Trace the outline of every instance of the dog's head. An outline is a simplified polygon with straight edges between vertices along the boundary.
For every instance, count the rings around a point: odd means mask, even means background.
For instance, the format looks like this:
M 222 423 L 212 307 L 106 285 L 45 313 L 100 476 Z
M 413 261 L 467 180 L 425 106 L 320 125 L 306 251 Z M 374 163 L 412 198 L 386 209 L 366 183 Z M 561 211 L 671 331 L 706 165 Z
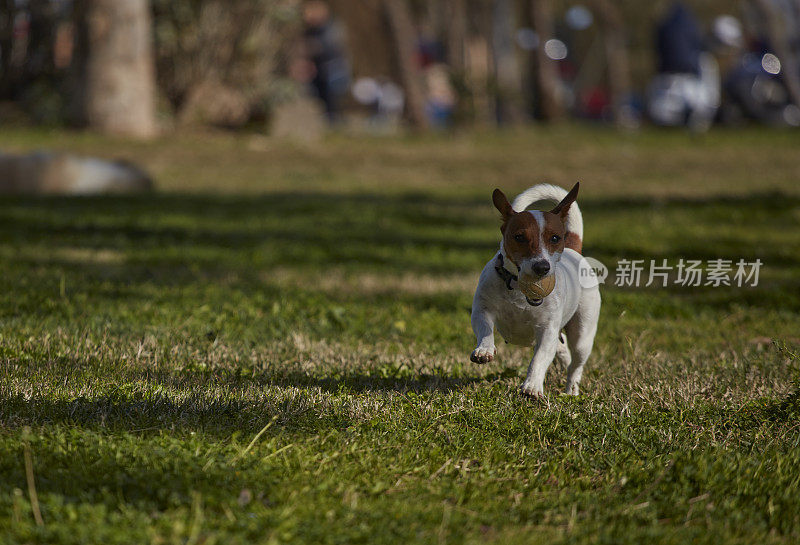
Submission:
M 549 211 L 515 211 L 502 191 L 495 189 L 493 193 L 493 203 L 502 215 L 503 223 L 501 227 L 503 249 L 506 255 L 517 267 L 521 275 L 528 275 L 540 279 L 552 273 L 565 248 L 566 230 L 566 219 L 570 206 L 575 202 L 580 184 L 576 183 L 559 204 Z

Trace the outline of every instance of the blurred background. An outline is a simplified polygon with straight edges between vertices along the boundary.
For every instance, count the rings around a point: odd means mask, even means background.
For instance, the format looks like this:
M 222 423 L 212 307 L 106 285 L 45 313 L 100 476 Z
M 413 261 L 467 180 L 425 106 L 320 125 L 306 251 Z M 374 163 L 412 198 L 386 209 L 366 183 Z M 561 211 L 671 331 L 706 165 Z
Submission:
M 572 119 L 633 130 L 644 124 L 706 130 L 714 124 L 800 127 L 800 0 L 713 0 L 640 2 L 633 0 L 329 0 L 2 0 L 0 22 L 0 127 L 37 125 L 90 128 L 94 131 L 145 138 L 184 127 L 244 131 L 314 141 L 328 130 L 385 133 L 519 125 Z
M 800 0 L 0 0 L 0 483 L 0 533 L 16 543 L 367 543 L 696 542 L 717 534 L 721 543 L 800 543 L 798 500 L 800 389 Z M 470 310 L 480 270 L 498 251 L 500 219 L 490 197 L 495 186 L 511 197 L 540 181 L 571 188 L 578 180 L 585 224 L 584 253 L 609 267 L 598 334 L 577 402 L 558 398 L 565 371 L 551 366 L 545 404 L 522 403 L 518 395 L 531 349 L 498 343 L 498 362 L 474 366 Z M 615 285 L 622 262 L 642 266 L 641 286 Z M 762 263 L 756 285 L 737 286 L 738 262 Z M 682 266 L 702 263 L 704 285 L 681 284 Z M 41 521 L 29 515 L 39 500 Z

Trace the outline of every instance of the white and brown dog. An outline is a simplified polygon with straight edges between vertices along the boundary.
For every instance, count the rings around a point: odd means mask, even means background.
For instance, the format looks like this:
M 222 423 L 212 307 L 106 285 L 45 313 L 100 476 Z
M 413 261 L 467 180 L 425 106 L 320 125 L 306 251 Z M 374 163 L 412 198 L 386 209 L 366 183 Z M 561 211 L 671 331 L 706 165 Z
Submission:
M 518 196 L 512 205 L 498 188 L 493 191 L 493 203 L 502 215 L 502 238 L 499 251 L 483 269 L 474 297 L 471 321 L 477 340 L 477 345 L 470 358 L 475 363 L 487 363 L 495 358 L 494 327 L 508 343 L 524 346 L 536 346 L 522 389 L 523 394 L 542 397 L 546 371 L 555 357 L 567 368 L 566 394 L 577 395 L 584 366 L 591 352 L 598 322 L 601 300 L 597 284 L 581 282 L 583 221 L 576 199 L 579 183 L 570 191 L 548 184 L 540 184 L 530 188 Z M 519 290 L 518 279 L 540 281 L 553 274 L 555 278 L 553 291 L 543 298 L 532 299 Z M 529 205 L 540 201 L 559 202 L 551 211 L 526 210 Z M 566 335 L 565 345 L 562 329 Z

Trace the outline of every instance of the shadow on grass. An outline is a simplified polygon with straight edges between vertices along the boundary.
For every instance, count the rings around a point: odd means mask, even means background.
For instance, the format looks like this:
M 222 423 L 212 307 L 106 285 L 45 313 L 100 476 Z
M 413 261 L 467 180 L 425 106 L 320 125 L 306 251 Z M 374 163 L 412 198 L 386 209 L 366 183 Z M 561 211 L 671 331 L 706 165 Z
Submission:
M 316 376 L 295 370 L 286 370 L 275 373 L 246 375 L 229 371 L 136 372 L 113 378 L 121 387 L 95 395 L 56 399 L 35 395 L 0 393 L 0 427 L 40 426 L 56 424 L 76 425 L 92 429 L 107 429 L 137 433 L 161 430 L 196 431 L 219 437 L 227 437 L 236 432 L 256 433 L 268 422 L 274 422 L 273 429 L 311 435 L 329 429 L 342 429 L 352 424 L 354 418 L 346 405 L 329 403 L 334 396 L 368 394 L 398 393 L 430 394 L 455 392 L 475 383 L 490 382 L 509 376 L 509 370 L 484 376 L 456 376 L 408 371 L 399 371 L 390 367 L 336 374 L 332 376 Z
M 363 245 L 383 245 L 434 246 L 463 252 L 496 247 L 496 228 L 486 242 L 443 234 L 440 230 L 480 225 L 497 227 L 497 218 L 487 193 L 487 199 L 456 197 L 446 199 L 418 194 L 392 196 L 372 194 L 312 194 L 293 192 L 246 197 L 182 195 L 119 196 L 81 198 L 75 197 L 9 197 L 0 207 L 0 234 L 13 235 L 16 240 L 57 242 L 61 239 L 79 239 L 88 247 L 118 247 L 122 244 L 134 244 L 137 249 L 165 250 L 174 245 L 241 250 L 276 241 L 335 253 L 343 248 L 358 248 L 366 265 L 371 257 Z M 773 215 L 800 207 L 800 198 L 773 192 L 763 192 L 749 195 L 662 199 L 646 198 L 587 199 L 579 202 L 588 222 L 593 215 L 604 216 L 635 212 L 691 210 L 715 223 L 724 223 L 729 211 L 756 210 Z M 661 257 L 712 258 L 718 241 L 708 241 L 698 248 L 687 244 Z M 619 250 L 589 241 L 589 247 L 601 254 L 613 254 Z M 279 222 L 281 226 L 265 225 L 264 219 Z M 726 245 L 736 243 L 736 238 L 723 240 Z M 6 210 L 23 209 L 9 214 Z M 727 220 L 733 225 L 740 225 L 734 220 Z M 179 220 L 165 222 L 171 217 Z
M 4 415 L 0 422 L 9 427 L 30 426 L 34 427 L 61 424 L 96 429 L 142 433 L 162 430 L 186 432 L 199 432 L 221 438 L 228 437 L 235 432 L 255 433 L 274 420 L 274 430 L 312 434 L 325 429 L 348 427 L 350 420 L 344 413 L 332 411 L 323 404 L 316 404 L 306 399 L 279 398 L 260 403 L 205 394 L 191 393 L 172 397 L 162 394 L 155 388 L 145 394 L 125 395 L 111 393 L 68 399 L 52 399 L 35 396 L 26 399 L 20 394 L 0 399 L 0 406 Z
M 305 389 L 318 389 L 326 393 L 365 393 L 388 392 L 405 393 L 409 392 L 418 393 L 447 393 L 461 390 L 465 386 L 482 382 L 490 382 L 499 378 L 504 375 L 496 373 L 484 376 L 449 376 L 441 374 L 421 373 L 404 373 L 400 376 L 380 376 L 383 369 L 378 368 L 370 372 L 350 372 L 329 377 L 319 377 L 297 372 L 291 372 L 278 377 L 261 379 L 266 383 L 286 387 L 297 387 Z
M 9 197 L 0 207 L 0 244 L 41 247 L 43 255 L 15 257 L 16 266 L 24 270 L 53 266 L 94 284 L 108 281 L 134 290 L 139 283 L 178 287 L 193 282 L 208 283 L 235 276 L 258 288 L 265 282 L 257 273 L 283 266 L 323 270 L 332 267 L 374 272 L 441 274 L 477 272 L 497 246 L 497 218 L 488 198 L 464 197 L 443 198 L 415 193 L 407 195 L 278 193 L 259 196 L 234 196 L 157 194 L 143 196 L 76 198 Z M 767 230 L 797 229 L 791 211 L 800 206 L 800 198 L 775 192 L 762 192 L 749 195 L 662 199 L 646 198 L 588 198 L 580 201 L 587 222 L 633 212 L 690 210 L 705 222 L 741 228 L 740 224 L 729 215 L 751 209 L 771 218 L 763 227 Z M 653 232 L 651 237 L 665 246 L 655 255 L 645 249 L 617 247 L 605 240 L 587 241 L 587 254 L 607 262 L 619 257 L 645 260 L 666 258 L 671 265 L 679 259 L 753 258 L 757 255 L 768 268 L 800 268 L 800 254 L 774 244 L 742 244 L 734 234 L 698 241 L 688 225 L 685 236 Z M 800 295 L 785 281 L 753 290 L 690 290 L 672 285 L 663 290 L 671 297 L 688 298 L 696 306 L 725 309 L 735 305 L 800 309 Z M 48 250 L 74 247 L 120 252 L 119 263 L 97 263 L 66 258 Z M 448 309 L 448 301 L 402 295 L 413 307 Z M 370 299 L 359 294 L 329 296 L 339 300 Z

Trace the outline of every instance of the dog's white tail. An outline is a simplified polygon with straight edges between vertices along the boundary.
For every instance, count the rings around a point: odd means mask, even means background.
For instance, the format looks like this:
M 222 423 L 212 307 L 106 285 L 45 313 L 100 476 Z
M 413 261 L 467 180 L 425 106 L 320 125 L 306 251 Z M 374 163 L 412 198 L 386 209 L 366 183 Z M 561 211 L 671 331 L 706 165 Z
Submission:
M 518 212 L 524 211 L 533 204 L 540 201 L 552 201 L 554 205 L 557 204 L 567 195 L 568 191 L 560 187 L 549 184 L 539 184 L 529 188 L 515 198 L 512 204 L 512 208 Z M 581 242 L 583 239 L 583 223 L 581 211 L 576 201 L 570 207 L 567 215 L 566 224 L 566 229 L 567 233 L 573 233 Z

